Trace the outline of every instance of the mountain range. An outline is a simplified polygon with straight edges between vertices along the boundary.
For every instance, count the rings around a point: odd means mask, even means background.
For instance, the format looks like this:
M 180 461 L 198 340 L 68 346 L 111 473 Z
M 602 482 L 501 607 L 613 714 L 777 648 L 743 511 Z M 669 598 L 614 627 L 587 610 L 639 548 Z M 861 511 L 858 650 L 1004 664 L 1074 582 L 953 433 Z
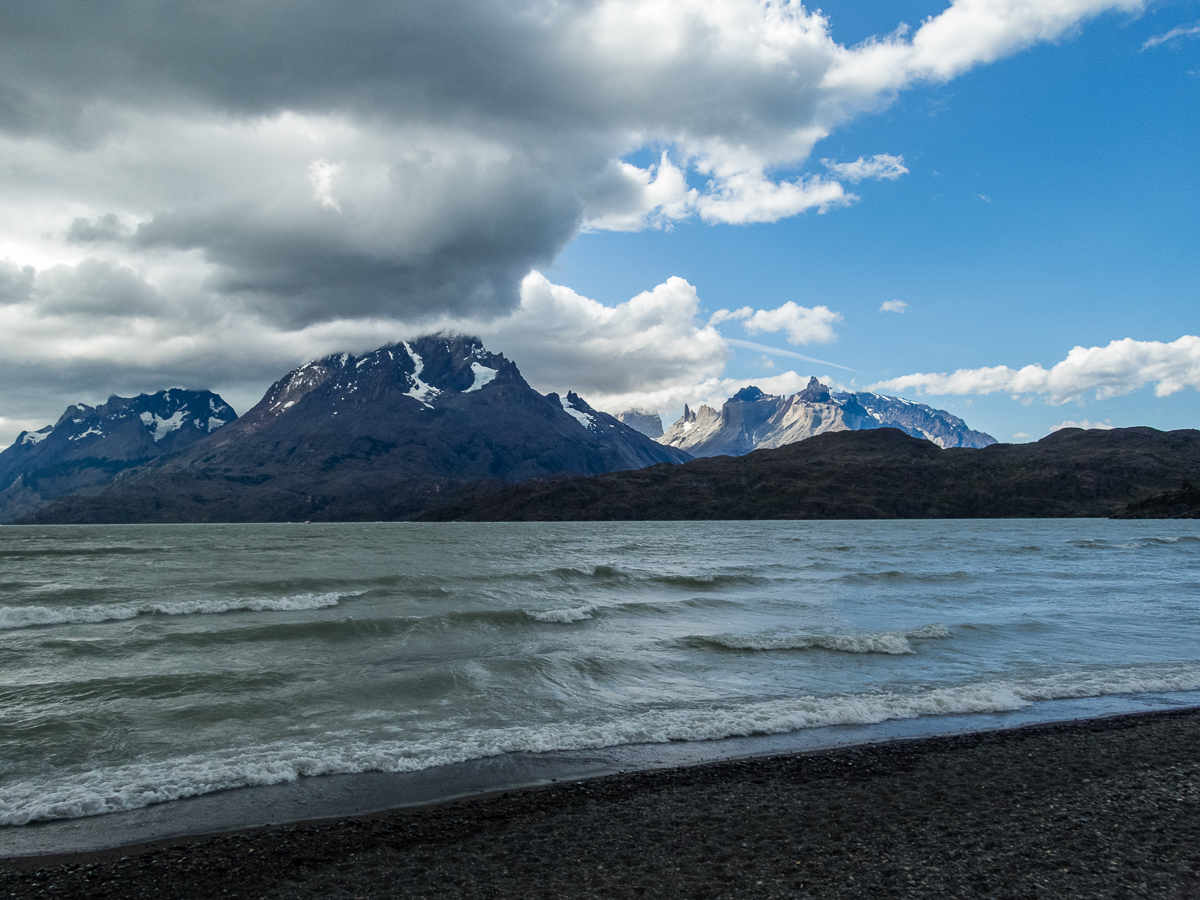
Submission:
M 942 448 L 981 448 L 997 443 L 990 435 L 969 429 L 963 420 L 943 410 L 906 400 L 867 392 L 835 393 L 817 379 L 811 377 L 806 389 L 789 396 L 770 395 L 753 386 L 742 389 L 722 405 L 719 411 L 705 405 L 694 411 L 686 406 L 683 416 L 656 440 L 665 445 L 684 450 L 694 457 L 739 456 L 757 449 L 777 448 L 829 432 L 872 429 L 894 427 L 914 437 L 923 438 Z
M 106 403 L 94 407 L 82 404 L 70 405 L 56 422 L 37 431 L 20 433 L 13 444 L 0 453 L 0 522 L 11 522 L 31 514 L 59 497 L 111 481 L 119 474 L 191 446 L 237 418 L 235 411 L 221 398 L 212 392 L 174 389 L 128 398 L 113 396 Z
M 303 365 L 278 380 L 251 411 L 186 449 L 117 474 L 106 486 L 88 486 L 32 514 L 36 522 L 349 520 L 403 518 L 453 495 L 461 486 L 478 482 L 509 483 L 567 473 L 586 475 L 691 459 L 685 451 L 663 446 L 590 406 L 575 393 L 542 395 L 529 386 L 511 360 L 486 350 L 475 337 L 437 335 L 389 345 L 364 355 L 336 354 Z
M 23 434 L 0 455 L 0 522 L 75 523 L 517 518 L 719 518 L 1070 515 L 1186 515 L 1196 504 L 1198 431 L 1163 434 L 1149 429 L 1056 433 L 1033 445 L 1001 445 L 944 410 L 866 392 L 835 392 L 814 378 L 796 395 L 776 396 L 745 387 L 721 406 L 690 409 L 664 433 L 657 413 L 634 409 L 615 417 L 596 410 L 574 392 L 541 394 L 528 385 L 515 364 L 470 336 L 434 335 L 385 346 L 364 355 L 334 354 L 298 367 L 273 384 L 256 406 L 240 418 L 216 393 L 175 389 L 69 408 L 54 425 Z

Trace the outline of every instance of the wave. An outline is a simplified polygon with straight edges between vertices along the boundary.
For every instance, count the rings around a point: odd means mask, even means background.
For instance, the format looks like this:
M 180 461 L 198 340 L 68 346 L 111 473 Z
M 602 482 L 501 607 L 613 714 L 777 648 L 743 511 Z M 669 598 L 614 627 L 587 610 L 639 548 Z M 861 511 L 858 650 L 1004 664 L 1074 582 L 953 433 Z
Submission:
M 125 547 L 117 546 L 113 547 L 87 548 L 83 547 L 76 548 L 68 547 L 53 548 L 5 549 L 0 549 L 0 558 L 78 557 L 141 555 L 169 552 L 175 548 L 157 547 Z
M 32 606 L 0 608 L 0 630 L 10 630 L 29 627 L 68 624 L 92 624 L 130 619 L 148 615 L 182 615 L 223 613 L 237 611 L 286 611 L 311 610 L 334 606 L 343 598 L 362 595 L 361 591 L 346 592 L 307 593 L 278 597 L 188 600 L 141 603 L 117 603 L 70 607 Z
M 719 609 L 739 605 L 737 601 L 720 598 L 693 598 L 684 600 L 664 601 L 641 601 L 623 602 L 614 600 L 609 602 L 581 603 L 577 605 L 546 609 L 522 610 L 524 616 L 539 622 L 567 624 L 592 618 L 595 614 L 603 612 L 617 612 L 638 615 L 669 615 L 679 609 Z
M 631 580 L 632 576 L 616 567 L 608 565 L 598 565 L 591 567 L 578 568 L 564 567 L 556 568 L 545 572 L 533 573 L 532 577 L 540 580 L 544 578 L 561 581 L 572 582 L 625 582 Z M 496 576 L 488 575 L 489 580 Z
M 880 653 L 896 655 L 914 653 L 910 640 L 945 638 L 951 634 L 942 624 L 933 623 L 913 629 L 881 632 L 823 633 L 819 632 L 775 633 L 740 635 L 721 634 L 689 637 L 683 640 L 692 645 L 707 645 L 736 650 L 798 650 L 821 649 L 851 653 Z
M 1155 547 L 1175 547 L 1179 545 L 1185 546 L 1200 543 L 1200 536 L 1186 535 L 1179 536 L 1137 538 L 1129 541 L 1115 542 L 1100 538 L 1073 540 L 1067 543 L 1072 546 L 1079 549 L 1118 550 L 1137 550 Z
M 879 582 L 892 583 L 906 582 L 935 584 L 960 582 L 972 580 L 976 577 L 964 571 L 956 571 L 944 573 L 921 573 L 905 572 L 897 570 L 889 570 L 880 572 L 854 572 L 839 576 L 836 580 L 852 584 L 867 584 Z
M 1099 672 L 1065 673 L 1037 678 L 982 682 L 903 694 L 887 692 L 827 697 L 810 696 L 746 704 L 653 710 L 609 721 L 461 730 L 420 740 L 354 741 L 326 746 L 315 741 L 275 742 L 258 747 L 238 748 L 62 775 L 50 784 L 27 780 L 7 783 L 0 791 L 0 825 L 23 825 L 35 821 L 100 815 L 228 789 L 292 782 L 302 776 L 382 772 L 408 772 L 507 753 L 583 750 L 632 744 L 721 739 L 726 737 L 781 733 L 833 725 L 864 725 L 926 716 L 1009 712 L 1039 701 L 1146 692 L 1200 690 L 1200 665 L 1182 665 L 1152 670 L 1131 668 Z
M 568 607 L 544 610 L 525 610 L 527 616 L 537 621 L 555 623 L 570 623 L 590 619 L 592 615 L 599 607 L 595 603 L 577 607 Z
M 666 575 L 654 576 L 651 580 L 655 582 L 686 589 L 710 589 L 730 586 L 753 585 L 761 585 L 770 583 L 770 579 L 762 576 L 748 573 L 743 574 L 729 573 L 714 573 L 698 575 Z

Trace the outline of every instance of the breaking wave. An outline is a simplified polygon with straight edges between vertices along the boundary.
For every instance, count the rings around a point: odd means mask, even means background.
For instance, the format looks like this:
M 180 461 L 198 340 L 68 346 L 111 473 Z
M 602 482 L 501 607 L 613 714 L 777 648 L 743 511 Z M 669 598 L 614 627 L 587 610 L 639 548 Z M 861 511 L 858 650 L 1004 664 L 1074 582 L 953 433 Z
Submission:
M 1200 690 L 1200 665 L 1181 665 L 1150 670 L 1133 668 L 976 683 L 900 694 L 888 692 L 822 697 L 810 696 L 754 703 L 653 710 L 609 721 L 473 729 L 416 740 L 350 740 L 331 746 L 312 741 L 278 741 L 269 744 L 63 774 L 50 783 L 10 782 L 0 789 L 0 825 L 22 825 L 35 821 L 100 815 L 233 788 L 277 784 L 308 776 L 369 772 L 408 772 L 507 753 L 582 750 L 631 744 L 721 739 L 726 737 L 783 733 L 833 725 L 862 725 L 927 716 L 1014 711 L 1040 700 L 1068 699 L 1154 691 Z
M 570 623 L 590 619 L 599 606 L 593 604 L 576 607 L 568 607 L 544 610 L 525 611 L 527 615 L 535 621 L 557 623 Z
M 186 600 L 143 603 L 118 603 L 71 607 L 31 606 L 0 608 L 0 630 L 9 630 L 29 627 L 68 624 L 92 624 L 110 621 L 126 620 L 148 615 L 164 615 L 168 616 L 223 613 L 237 611 L 284 611 L 311 610 L 334 606 L 343 598 L 361 595 L 363 591 L 346 592 L 307 593 L 280 597 Z
M 750 635 L 731 635 L 727 634 L 696 636 L 685 639 L 689 644 L 714 646 L 736 650 L 799 650 L 820 649 L 851 653 L 879 653 L 896 655 L 914 653 L 910 640 L 945 638 L 951 634 L 942 624 L 934 623 L 913 629 L 881 632 L 820 633 L 819 632 L 773 633 Z

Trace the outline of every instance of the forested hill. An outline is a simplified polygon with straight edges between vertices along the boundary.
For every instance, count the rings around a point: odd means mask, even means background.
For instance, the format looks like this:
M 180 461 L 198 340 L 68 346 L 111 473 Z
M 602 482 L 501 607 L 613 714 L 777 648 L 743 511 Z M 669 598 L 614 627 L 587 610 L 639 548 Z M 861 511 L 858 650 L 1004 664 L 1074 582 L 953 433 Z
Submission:
M 1188 506 L 1173 501 L 1189 495 L 1200 482 L 1200 430 L 1163 432 L 1148 428 L 1097 430 L 1063 429 L 1033 444 L 997 444 L 981 449 L 943 449 L 892 428 L 827 433 L 777 449 L 759 450 L 740 457 L 713 457 L 690 462 L 560 481 L 533 481 L 498 491 L 484 489 L 424 515 L 425 520 L 618 520 L 1065 517 L 1132 515 L 1188 515 Z

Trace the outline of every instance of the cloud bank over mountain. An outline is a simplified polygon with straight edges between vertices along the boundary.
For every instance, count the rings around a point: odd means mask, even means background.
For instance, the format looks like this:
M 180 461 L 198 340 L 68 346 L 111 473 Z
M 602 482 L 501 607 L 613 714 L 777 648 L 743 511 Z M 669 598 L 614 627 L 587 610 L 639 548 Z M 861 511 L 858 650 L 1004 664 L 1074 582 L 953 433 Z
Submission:
M 950 374 L 914 374 L 890 379 L 874 385 L 871 389 L 896 391 L 913 390 L 932 395 L 956 395 L 1003 393 L 1015 395 L 1043 395 L 1049 403 L 1082 402 L 1090 397 L 1100 400 L 1127 395 L 1153 383 L 1155 397 L 1165 397 L 1189 387 L 1200 389 L 1200 336 L 1186 335 L 1172 342 L 1144 341 L 1129 339 L 1116 340 L 1103 347 L 1074 347 L 1063 360 L 1048 369 L 1039 364 L 1031 364 L 1018 369 L 1002 366 L 958 370 Z
M 913 83 L 943 81 L 1040 41 L 1056 40 L 1092 15 L 1140 8 L 1140 0 L 960 0 L 920 25 L 848 47 L 834 41 L 827 18 L 791 0 L 549 0 L 330 3 L 311 0 L 185 4 L 48 0 L 9 8 L 0 38 L 0 372 L 5 416 L 37 416 L 67 391 L 135 392 L 174 383 L 252 392 L 286 365 L 346 345 L 362 348 L 448 319 L 493 322 L 515 342 L 504 350 L 545 360 L 547 379 L 565 367 L 554 331 L 521 329 L 526 307 L 550 304 L 592 324 L 581 357 L 606 360 L 604 322 L 660 316 L 659 344 L 647 339 L 616 357 L 645 374 L 608 371 L 612 392 L 633 390 L 635 380 L 716 372 L 727 349 L 710 326 L 686 325 L 672 310 L 692 302 L 674 279 L 606 313 L 526 276 L 548 265 L 581 230 L 663 228 L 684 219 L 739 225 L 837 209 L 857 201 L 848 184 L 901 178 L 909 170 L 896 148 L 806 169 L 813 146 L 855 116 L 879 110 Z M 801 343 L 830 337 L 837 313 L 817 306 L 805 320 L 795 309 L 745 323 Z

